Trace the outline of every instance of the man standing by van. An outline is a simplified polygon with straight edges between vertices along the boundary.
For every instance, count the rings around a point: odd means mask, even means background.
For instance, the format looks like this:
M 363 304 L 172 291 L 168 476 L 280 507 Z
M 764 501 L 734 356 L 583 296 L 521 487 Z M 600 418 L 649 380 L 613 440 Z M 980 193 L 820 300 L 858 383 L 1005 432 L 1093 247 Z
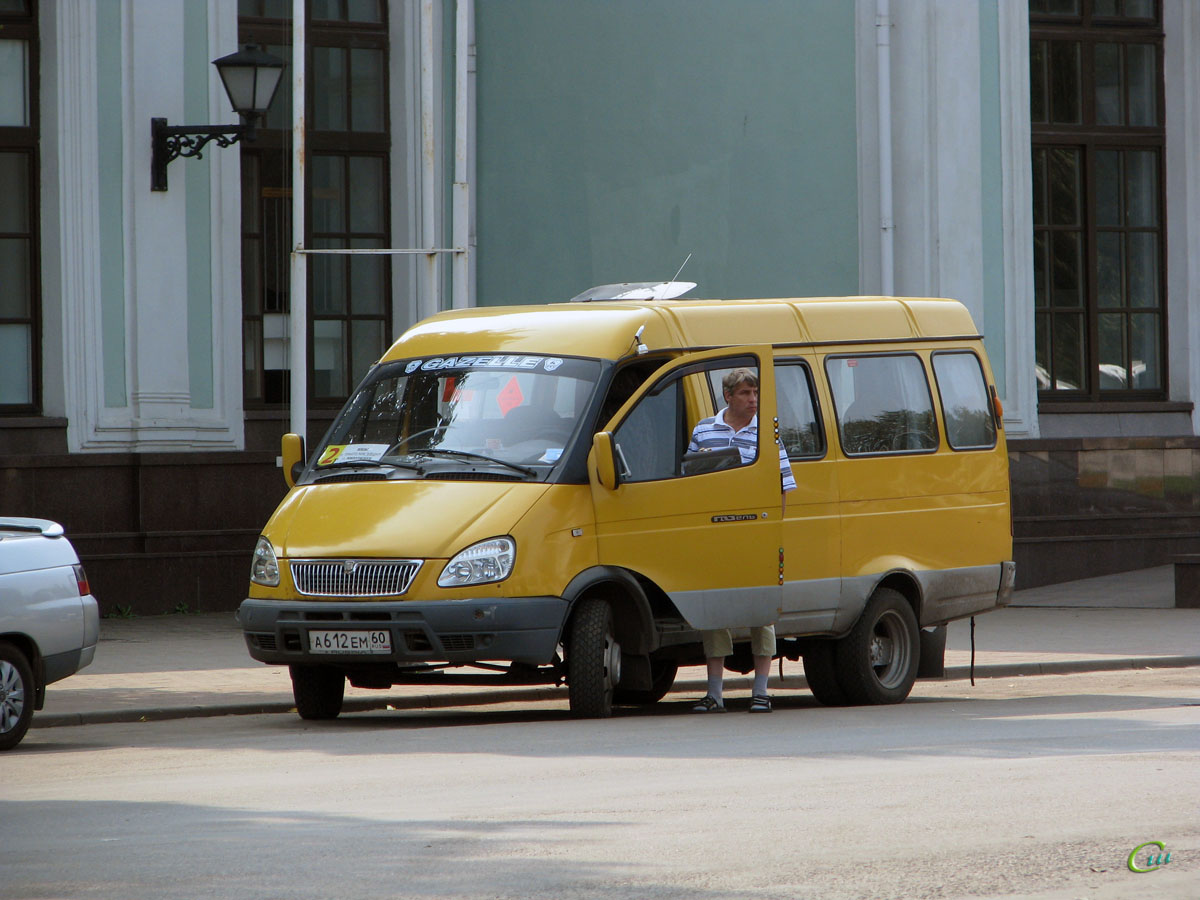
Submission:
M 714 417 L 699 421 L 693 432 L 688 452 L 735 447 L 739 450 L 742 464 L 752 463 L 757 456 L 758 438 L 758 407 L 759 385 L 757 374 L 746 368 L 738 368 L 727 373 L 722 380 L 723 399 L 727 405 Z M 724 659 L 732 653 L 732 637 L 728 628 L 702 632 L 707 668 L 707 694 L 691 711 L 699 713 L 724 712 L 723 695 Z M 770 665 L 776 646 L 774 625 L 751 627 L 751 647 L 754 664 L 754 681 L 749 712 L 766 713 L 772 711 L 767 686 Z M 781 486 L 785 503 L 786 492 L 795 489 L 796 484 L 785 449 L 779 444 Z

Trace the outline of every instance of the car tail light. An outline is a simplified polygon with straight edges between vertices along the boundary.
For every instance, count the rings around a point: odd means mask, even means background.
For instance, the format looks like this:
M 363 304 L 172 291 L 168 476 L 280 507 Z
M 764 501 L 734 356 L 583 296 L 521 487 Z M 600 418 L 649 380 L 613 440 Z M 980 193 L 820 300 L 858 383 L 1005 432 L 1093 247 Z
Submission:
M 79 594 L 80 596 L 84 596 L 90 593 L 90 587 L 84 567 L 79 563 L 73 566 Z

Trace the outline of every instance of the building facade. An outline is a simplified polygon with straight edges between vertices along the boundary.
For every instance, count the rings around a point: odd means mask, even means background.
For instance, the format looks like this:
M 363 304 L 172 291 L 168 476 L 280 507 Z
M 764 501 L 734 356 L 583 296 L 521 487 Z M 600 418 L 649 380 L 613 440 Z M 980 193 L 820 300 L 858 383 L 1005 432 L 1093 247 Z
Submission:
M 305 257 L 307 436 L 316 438 L 374 358 L 412 322 L 445 307 L 561 301 L 597 283 L 682 277 L 700 283 L 693 296 L 930 295 L 961 298 L 984 333 L 1004 403 L 1013 492 L 1019 587 L 1164 563 L 1175 553 L 1200 551 L 1196 482 L 1200 476 L 1200 241 L 1200 5 L 1176 0 L 306 0 L 304 26 L 304 248 L 320 252 Z M 0 0 L 0 513 L 57 518 L 72 535 L 107 610 L 233 609 L 241 598 L 256 533 L 284 492 L 275 457 L 290 420 L 295 58 L 293 0 Z M 167 191 L 151 191 L 150 118 L 200 125 L 236 122 L 210 60 L 254 42 L 290 63 L 258 139 L 170 163 Z

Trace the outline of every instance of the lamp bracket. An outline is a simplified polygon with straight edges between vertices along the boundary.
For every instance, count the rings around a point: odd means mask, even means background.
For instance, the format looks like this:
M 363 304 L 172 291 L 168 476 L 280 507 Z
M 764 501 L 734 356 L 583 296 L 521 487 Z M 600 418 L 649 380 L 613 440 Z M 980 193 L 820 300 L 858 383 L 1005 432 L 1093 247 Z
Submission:
M 243 139 L 253 140 L 255 133 L 254 122 L 239 125 L 193 126 L 189 125 L 169 126 L 165 118 L 152 118 L 151 130 L 152 134 L 152 191 L 167 191 L 167 165 L 176 158 L 202 158 L 202 150 L 211 142 L 222 148 L 229 147 Z

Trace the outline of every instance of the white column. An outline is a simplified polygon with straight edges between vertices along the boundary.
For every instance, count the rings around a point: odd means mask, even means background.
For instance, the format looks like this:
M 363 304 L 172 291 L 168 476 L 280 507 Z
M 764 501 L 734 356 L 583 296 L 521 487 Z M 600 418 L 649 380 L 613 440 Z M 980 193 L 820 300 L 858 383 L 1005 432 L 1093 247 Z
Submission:
M 292 210 L 293 252 L 290 259 L 290 313 L 289 328 L 290 420 L 289 430 L 307 440 L 307 378 L 308 370 L 307 337 L 308 306 L 307 291 L 307 257 L 299 251 L 305 249 L 305 230 L 306 220 L 305 197 L 306 136 L 305 97 L 306 70 L 305 61 L 306 37 L 306 17 L 305 0 L 293 0 L 293 55 L 292 59 L 293 131 L 292 151 L 293 155 Z
M 133 428 L 153 429 L 188 416 L 190 402 L 187 361 L 186 206 L 183 166 L 199 164 L 195 160 L 178 159 L 168 167 L 168 192 L 152 192 L 149 188 L 150 118 L 165 116 L 170 124 L 197 124 L 183 122 L 184 98 L 184 42 L 180 4 L 161 0 L 131 0 L 127 32 L 132 37 L 127 57 L 131 84 L 127 122 L 133 138 L 131 179 L 127 185 L 130 268 L 126 271 L 129 300 L 127 327 Z
M 58 208 L 48 211 L 56 227 L 61 305 L 64 412 L 68 420 L 68 444 L 73 451 L 84 447 L 104 405 L 104 375 L 101 316 L 98 173 L 96 158 L 97 108 L 94 92 L 97 76 L 95 11 L 90 4 L 63 4 L 55 7 L 56 120 L 53 126 L 57 164 L 45 177 L 57 179 Z
M 1165 0 L 1163 7 L 1165 40 L 1164 55 L 1165 72 L 1167 141 L 1165 167 L 1166 174 L 1167 274 L 1168 356 L 1171 400 L 1197 400 L 1200 396 L 1200 161 L 1200 10 L 1192 0 Z M 1192 411 L 1192 432 L 1200 435 L 1200 403 Z
M 1039 434 L 1037 411 L 1037 387 L 1034 371 L 1035 358 L 1032 193 L 1028 10 L 1027 0 L 999 0 L 1001 165 L 1003 182 L 1005 317 L 1005 428 L 1010 438 L 1037 438 Z

